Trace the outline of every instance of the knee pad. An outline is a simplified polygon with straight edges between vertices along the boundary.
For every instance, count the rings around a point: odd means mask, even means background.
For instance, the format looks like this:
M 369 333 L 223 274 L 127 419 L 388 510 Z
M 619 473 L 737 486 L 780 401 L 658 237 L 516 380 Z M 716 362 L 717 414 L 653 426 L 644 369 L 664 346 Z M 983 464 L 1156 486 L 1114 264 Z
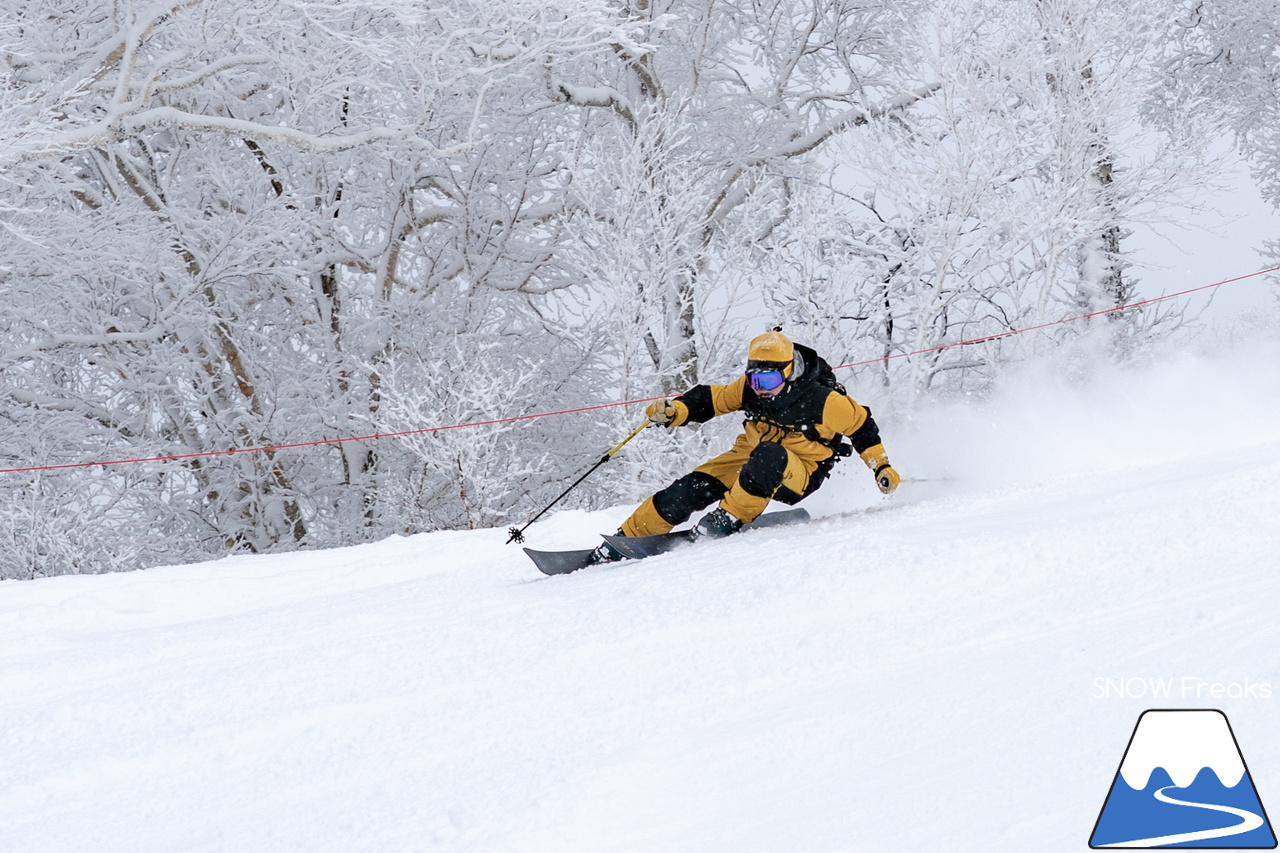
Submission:
M 727 487 L 713 476 L 700 472 L 693 472 L 675 481 L 653 496 L 654 507 L 663 519 L 674 526 L 688 520 L 694 511 L 700 510 L 722 498 L 727 491 Z
M 761 443 L 754 448 L 739 474 L 738 484 L 746 493 L 758 497 L 771 497 L 781 486 L 788 462 L 788 451 L 778 443 L 766 441 Z
M 835 464 L 841 457 L 834 454 L 827 459 L 819 462 L 815 470 L 810 476 L 807 485 L 801 494 L 784 485 L 780 487 L 773 495 L 773 500 L 789 505 L 794 505 L 815 492 L 830 475 Z

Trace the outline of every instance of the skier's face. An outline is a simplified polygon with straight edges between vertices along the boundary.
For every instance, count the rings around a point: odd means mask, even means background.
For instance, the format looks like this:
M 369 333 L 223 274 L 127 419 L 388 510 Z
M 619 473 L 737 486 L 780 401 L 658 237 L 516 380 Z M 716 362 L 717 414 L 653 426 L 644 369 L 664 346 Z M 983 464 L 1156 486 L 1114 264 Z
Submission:
M 748 385 L 758 397 L 770 398 L 779 395 L 785 387 L 785 377 L 781 369 L 769 370 L 749 369 L 747 373 Z
M 766 390 L 762 389 L 754 389 L 757 396 L 764 398 L 772 398 L 777 396 L 782 392 L 786 385 L 784 384 L 771 389 Z

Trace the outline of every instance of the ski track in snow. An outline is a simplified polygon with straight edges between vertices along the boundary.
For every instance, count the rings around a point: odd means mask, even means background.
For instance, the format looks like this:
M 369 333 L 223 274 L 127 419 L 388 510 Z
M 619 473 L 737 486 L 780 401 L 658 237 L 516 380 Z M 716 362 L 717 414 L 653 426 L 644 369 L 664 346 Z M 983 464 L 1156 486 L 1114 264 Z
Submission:
M 1280 787 L 1280 719 L 1267 699 L 1099 700 L 1095 677 L 1190 676 L 1207 682 L 1280 681 L 1275 664 L 1280 505 L 1277 371 L 1200 383 L 1208 368 L 1195 366 L 1196 392 L 1163 374 L 1088 407 L 1073 398 L 1016 397 L 972 420 L 940 416 L 885 435 L 905 476 L 929 477 L 948 458 L 955 481 L 914 484 L 883 502 L 859 467 L 847 463 L 809 506 L 829 516 L 797 528 L 761 531 L 647 560 L 545 579 L 501 530 L 433 533 L 333 551 L 237 558 L 129 574 L 0 583 L 0 851 L 149 851 L 619 851 L 1063 851 L 1084 849 L 1136 716 L 1149 706 L 1222 707 L 1231 717 L 1264 801 Z M 626 516 L 625 508 L 560 512 L 529 529 L 533 548 L 582 547 Z M 1172 422 L 1152 399 L 1177 388 L 1189 422 Z M 1039 420 L 1042 402 L 1078 420 L 1049 429 Z M 1202 406 L 1213 407 L 1216 428 L 1204 431 Z
M 1246 833 L 1261 827 L 1265 821 L 1261 816 L 1247 810 L 1229 806 L 1191 802 L 1176 799 L 1165 794 L 1166 790 L 1177 789 L 1176 784 L 1154 791 L 1154 798 L 1162 802 L 1174 805 L 1208 810 L 1230 814 L 1241 819 L 1240 823 L 1227 827 L 1174 834 L 1105 845 L 1101 845 L 1110 848 L 1149 848 L 1222 838 Z

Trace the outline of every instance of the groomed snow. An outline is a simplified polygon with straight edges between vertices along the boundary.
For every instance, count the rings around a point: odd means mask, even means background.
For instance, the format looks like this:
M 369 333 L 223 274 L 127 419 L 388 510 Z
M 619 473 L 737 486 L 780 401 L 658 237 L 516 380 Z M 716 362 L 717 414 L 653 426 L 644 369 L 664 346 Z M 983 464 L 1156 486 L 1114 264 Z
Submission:
M 62 851 L 450 851 L 700 853 L 711 851 L 1082 851 L 1138 716 L 1146 707 L 1220 707 L 1229 716 L 1264 805 L 1280 803 L 1280 696 L 1099 697 L 1097 679 L 1165 677 L 1226 685 L 1265 682 L 1280 693 L 1280 427 L 1280 350 L 1256 344 L 1215 358 L 1174 355 L 1143 371 L 1102 370 L 1082 385 L 1063 382 L 1047 369 L 1010 382 L 992 399 L 921 410 L 885 435 L 893 459 L 910 482 L 891 500 L 880 499 L 864 470 L 850 464 L 808 505 L 824 518 L 803 527 L 753 533 L 679 554 L 544 579 L 500 530 L 434 533 L 328 552 L 241 558 L 129 574 L 0 583 L 0 851 Z M 559 512 L 529 530 L 533 547 L 581 547 L 617 525 L 628 506 L 595 512 Z

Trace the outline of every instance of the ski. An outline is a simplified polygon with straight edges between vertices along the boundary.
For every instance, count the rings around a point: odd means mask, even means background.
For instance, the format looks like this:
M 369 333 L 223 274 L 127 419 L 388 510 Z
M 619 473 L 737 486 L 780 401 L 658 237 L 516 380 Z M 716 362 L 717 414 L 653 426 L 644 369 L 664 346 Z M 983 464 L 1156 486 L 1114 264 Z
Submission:
M 672 533 L 643 537 L 604 536 L 618 551 L 631 559 L 641 559 L 663 553 L 690 542 L 695 538 L 691 529 Z M 528 555 L 538 569 L 547 575 L 567 574 L 596 564 L 593 550 L 540 551 L 524 547 L 524 552 Z M 811 518 L 805 509 L 792 509 L 763 514 L 753 522 L 743 526 L 742 531 L 804 522 Z
M 698 538 L 692 529 L 642 537 L 628 537 L 607 535 L 603 537 L 612 547 L 629 559 L 640 559 L 665 553 L 694 541 Z M 740 531 L 799 523 L 809 520 L 809 513 L 804 509 L 793 509 L 763 514 L 754 521 L 743 526 Z
M 565 574 L 585 568 L 593 564 L 593 549 L 558 551 L 540 551 L 529 548 L 523 548 L 524 552 L 530 557 L 540 571 L 548 575 Z

